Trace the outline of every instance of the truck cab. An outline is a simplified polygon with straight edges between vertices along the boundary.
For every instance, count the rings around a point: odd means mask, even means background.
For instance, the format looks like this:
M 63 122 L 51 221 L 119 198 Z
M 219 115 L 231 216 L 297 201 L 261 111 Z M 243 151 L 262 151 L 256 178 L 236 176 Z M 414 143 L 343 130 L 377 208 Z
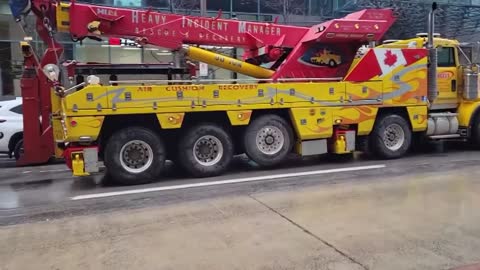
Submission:
M 477 120 L 480 119 L 480 102 L 478 78 L 479 69 L 474 56 L 477 48 L 471 44 L 465 44 L 461 43 L 456 40 L 443 38 L 438 34 L 434 34 L 433 43 L 437 53 L 437 66 L 436 71 L 437 94 L 435 99 L 429 105 L 429 113 L 433 122 L 437 122 L 438 118 L 433 116 L 446 113 L 450 116 L 455 115 L 454 126 L 458 126 L 458 130 L 457 134 L 449 134 L 449 136 L 455 136 L 468 137 L 475 142 L 480 142 L 480 127 Z M 422 33 L 411 39 L 403 40 L 393 40 L 387 41 L 377 47 L 390 48 L 426 48 L 427 40 L 428 35 Z M 451 120 L 442 122 L 448 122 L 451 127 L 453 117 L 447 117 Z M 428 124 L 436 129 L 436 124 Z
M 442 38 L 437 34 L 435 34 L 434 41 L 434 45 L 437 50 L 437 57 L 438 61 L 437 66 L 437 81 L 438 93 L 437 97 L 431 106 L 431 110 L 441 110 L 456 109 L 461 101 L 461 95 L 458 94 L 462 89 L 463 85 L 462 72 L 464 66 L 470 63 L 470 59 L 466 59 L 466 55 L 464 55 L 459 42 L 456 40 Z M 377 47 L 390 48 L 424 48 L 427 41 L 427 34 L 418 34 L 416 38 L 388 42 Z

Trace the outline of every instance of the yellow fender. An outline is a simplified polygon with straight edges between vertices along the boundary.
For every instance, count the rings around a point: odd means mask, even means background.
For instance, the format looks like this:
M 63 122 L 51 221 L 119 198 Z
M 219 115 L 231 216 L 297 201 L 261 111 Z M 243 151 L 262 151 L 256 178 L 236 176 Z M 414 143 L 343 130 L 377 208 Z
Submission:
M 480 112 L 480 101 L 468 102 L 463 101 L 460 105 L 457 111 L 458 115 L 459 125 L 461 127 L 471 127 L 473 119 L 473 118 L 476 114 Z
M 412 131 L 415 132 L 425 131 L 427 129 L 428 123 L 428 110 L 427 106 L 408 106 L 407 109 L 409 117 L 409 121 L 410 121 L 412 127 Z

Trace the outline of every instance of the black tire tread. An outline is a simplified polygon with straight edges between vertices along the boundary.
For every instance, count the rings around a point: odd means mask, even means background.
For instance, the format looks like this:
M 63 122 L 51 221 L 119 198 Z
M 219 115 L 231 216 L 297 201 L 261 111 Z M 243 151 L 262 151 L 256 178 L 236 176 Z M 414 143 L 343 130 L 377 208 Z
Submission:
M 476 115 L 473 120 L 471 126 L 471 136 L 469 141 L 473 144 L 474 147 L 479 148 L 480 148 L 480 115 Z
M 292 149 L 294 144 L 294 135 L 293 130 L 287 121 L 281 117 L 277 115 L 271 114 L 267 114 L 254 119 L 252 123 L 247 127 L 244 138 L 244 146 L 247 156 L 259 165 L 263 167 L 272 167 L 280 164 L 286 160 Z M 278 153 L 273 156 L 269 156 L 264 154 L 257 150 L 256 143 L 256 136 L 259 129 L 267 125 L 272 125 L 278 127 L 286 133 L 285 138 L 285 145 L 283 149 Z
M 233 158 L 234 148 L 232 137 L 230 135 L 224 128 L 218 125 L 210 123 L 200 123 L 188 129 L 183 135 L 178 144 L 178 151 L 175 157 L 177 165 L 184 169 L 191 176 L 200 178 L 217 176 L 223 174 L 228 168 Z M 206 135 L 212 135 L 218 138 L 222 142 L 223 150 L 223 158 L 216 164 L 212 166 L 206 167 L 198 163 L 193 155 L 193 147 L 196 141 L 201 137 Z
M 104 161 L 108 171 L 111 176 L 113 181 L 123 185 L 133 185 L 150 183 L 158 178 L 163 171 L 165 166 L 165 160 L 166 154 L 164 145 L 160 137 L 153 131 L 147 128 L 141 127 L 128 127 L 115 132 L 109 139 L 105 148 L 105 154 Z M 136 139 L 140 139 L 150 144 L 154 154 L 154 158 L 153 163 L 150 168 L 143 172 L 138 174 L 132 174 L 123 169 L 118 156 L 123 144 Z
M 395 114 L 386 114 L 381 116 L 376 122 L 373 130 L 369 137 L 368 145 L 368 149 L 371 154 L 376 157 L 382 159 L 396 159 L 401 157 L 405 155 L 410 149 L 412 141 L 412 133 L 409 124 L 402 116 Z M 405 137 L 405 143 L 400 149 L 396 151 L 392 151 L 386 148 L 384 145 L 382 137 L 382 133 L 385 127 L 393 123 L 400 125 L 404 129 Z

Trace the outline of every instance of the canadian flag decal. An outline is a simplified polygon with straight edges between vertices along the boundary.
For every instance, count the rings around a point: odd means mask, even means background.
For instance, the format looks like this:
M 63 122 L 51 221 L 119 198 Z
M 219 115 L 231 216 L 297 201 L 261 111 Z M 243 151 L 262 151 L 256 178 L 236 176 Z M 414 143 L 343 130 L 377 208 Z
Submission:
M 397 56 L 390 51 L 392 50 L 387 50 L 385 54 L 385 57 L 384 61 L 385 65 L 392 66 L 397 62 Z
M 416 63 L 423 58 L 427 57 L 428 51 L 424 49 L 407 49 L 385 48 L 374 48 L 376 49 L 371 49 L 365 54 L 360 62 L 348 75 L 344 80 L 351 81 L 366 81 L 376 76 L 382 77 L 386 75 L 401 66 L 407 67 Z
M 374 51 L 378 61 L 378 63 L 382 72 L 382 75 L 385 75 L 389 73 L 393 70 L 400 66 L 404 66 L 408 63 L 407 62 L 403 54 L 401 49 L 392 49 L 376 48 Z

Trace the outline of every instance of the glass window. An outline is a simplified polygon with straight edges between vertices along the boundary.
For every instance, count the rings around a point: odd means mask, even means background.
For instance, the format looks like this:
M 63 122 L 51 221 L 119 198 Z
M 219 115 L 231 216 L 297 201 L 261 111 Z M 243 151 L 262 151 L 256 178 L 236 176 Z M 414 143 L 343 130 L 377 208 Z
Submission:
M 64 49 L 63 59 L 66 60 L 71 60 L 75 58 L 74 53 L 74 45 L 73 43 L 70 43 L 66 44 L 62 44 Z
M 80 43 L 75 44 L 75 59 L 79 62 L 86 63 L 90 62 L 103 63 L 110 63 L 110 53 L 108 45 L 101 46 L 99 43 L 95 44 L 85 42 L 82 44 L 78 44 Z
M 110 58 L 112 64 L 138 64 L 142 63 L 142 51 L 140 48 L 134 47 L 110 47 L 111 59 Z
M 346 0 L 334 0 L 333 3 L 335 6 L 335 8 L 341 8 L 349 2 Z
M 272 0 L 261 0 L 260 5 L 260 13 L 282 14 L 285 12 L 288 14 L 303 15 L 309 4 L 308 0 L 288 0 L 284 1 Z
M 171 0 L 145 0 L 143 8 L 151 6 L 155 8 L 168 8 L 169 6 L 169 1 Z M 179 0 L 173 0 L 171 1 L 178 2 L 179 2 Z
M 113 0 L 82 0 L 78 2 L 80 2 L 94 4 L 105 5 L 109 5 L 109 6 L 113 5 Z
M 313 16 L 330 15 L 331 15 L 333 10 L 333 5 L 335 4 L 338 8 L 338 5 L 342 6 L 342 5 L 338 0 L 331 2 L 333 1 L 318 1 L 308 0 L 310 1 L 306 1 L 309 9 L 307 13 Z
M 114 0 L 114 6 L 127 7 L 142 7 L 143 5 L 141 0 Z
M 225 12 L 228 11 L 230 11 L 230 2 L 229 0 L 225 1 L 225 0 L 223 1 L 207 1 L 207 9 L 210 10 L 221 10 Z
M 12 52 L 12 43 L 8 42 L 0 42 L 0 95 L 12 95 L 14 92 L 13 88 L 14 88 L 13 80 L 14 78 L 14 72 L 13 68 L 14 68 L 13 64 L 11 50 Z
M 438 66 L 441 67 L 452 67 L 457 65 L 455 65 L 454 48 L 452 47 L 440 47 L 442 48 L 438 48 Z
M 143 63 L 150 64 L 164 64 L 173 62 L 174 58 L 173 53 L 168 50 L 161 48 L 148 47 L 143 50 Z
M 18 105 L 9 110 L 12 112 L 19 114 L 23 114 L 23 112 L 22 105 Z
M 470 63 L 469 60 L 472 61 L 473 61 L 472 55 L 473 57 L 472 51 L 473 53 L 472 47 L 461 47 L 459 51 L 459 57 L 460 65 L 467 65 Z
M 236 0 L 238 1 L 233 1 L 233 11 L 236 12 L 242 12 L 257 13 L 257 0 Z
M 11 15 L 6 15 L 0 14 L 0 40 L 23 40 L 24 36 L 20 26 L 16 24 Z

